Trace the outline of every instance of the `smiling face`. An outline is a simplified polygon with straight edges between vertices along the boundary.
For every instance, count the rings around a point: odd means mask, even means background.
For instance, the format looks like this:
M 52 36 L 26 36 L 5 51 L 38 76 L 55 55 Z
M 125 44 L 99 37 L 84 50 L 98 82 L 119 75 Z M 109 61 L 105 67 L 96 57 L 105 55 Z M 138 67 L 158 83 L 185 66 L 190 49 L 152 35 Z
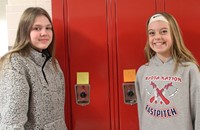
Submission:
M 42 50 L 47 48 L 49 46 L 52 41 L 53 34 L 52 27 L 51 23 L 50 22 L 46 16 L 42 15 L 38 16 L 37 16 L 32 27 L 32 29 L 30 33 L 31 42 L 31 46 L 35 49 L 41 52 Z
M 152 50 L 155 51 L 156 54 L 163 62 L 170 57 L 171 57 L 172 53 L 171 55 L 171 50 L 173 43 L 173 41 L 171 37 L 169 25 L 168 23 L 160 20 L 156 20 L 158 21 L 155 21 L 149 24 L 148 29 L 148 34 L 149 44 Z

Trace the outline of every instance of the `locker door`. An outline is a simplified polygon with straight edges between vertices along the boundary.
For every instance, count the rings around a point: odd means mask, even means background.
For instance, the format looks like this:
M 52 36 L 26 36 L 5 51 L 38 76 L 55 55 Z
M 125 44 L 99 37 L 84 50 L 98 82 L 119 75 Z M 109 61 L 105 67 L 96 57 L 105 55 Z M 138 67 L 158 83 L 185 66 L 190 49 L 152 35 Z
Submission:
M 66 118 L 67 124 L 70 130 L 111 130 L 111 115 L 110 117 L 111 110 L 110 106 L 109 81 L 108 49 L 107 36 L 107 32 L 106 1 L 98 0 L 89 0 L 85 1 L 81 0 L 52 0 L 52 11 L 55 30 L 56 34 L 57 44 L 57 56 L 60 63 L 64 71 L 66 80 Z M 77 73 L 81 72 L 89 72 L 90 97 L 90 103 L 86 105 L 78 105 L 76 101 L 75 86 L 77 83 Z
M 106 1 L 98 0 L 86 0 L 88 1 L 80 0 L 68 0 L 65 6 L 67 7 L 67 21 L 68 31 L 67 29 L 69 50 L 67 50 L 69 53 L 70 82 L 71 94 L 71 106 L 72 126 L 72 130 L 110 130 L 111 126 L 110 117 L 110 105 L 109 88 L 108 57 L 107 32 L 106 5 Z M 76 96 L 74 87 L 77 81 L 77 72 L 89 72 L 90 96 L 90 103 L 84 106 L 78 105 L 75 98 Z
M 155 5 L 154 1 L 140 0 L 136 1 L 132 0 L 117 0 L 117 17 L 117 52 L 117 57 L 118 61 L 117 63 L 118 69 L 117 67 L 118 79 L 118 84 L 119 106 L 119 124 L 120 130 L 139 130 L 138 123 L 137 108 L 137 104 L 133 105 L 125 104 L 124 101 L 124 95 L 122 85 L 124 82 L 123 76 L 123 71 L 129 69 L 138 69 L 139 66 L 145 63 L 144 52 L 144 48 L 146 41 L 146 31 L 145 29 L 146 21 L 155 11 Z
M 155 5 L 154 1 L 150 1 L 140 0 L 139 2 L 135 2 L 132 0 L 113 0 L 109 1 L 95 0 L 97 1 L 90 0 L 86 1 L 78 0 L 52 0 L 53 18 L 56 34 L 57 44 L 57 56 L 66 76 L 66 120 L 70 130 L 138 130 L 137 107 L 136 105 L 130 105 L 124 104 L 122 85 L 123 81 L 123 70 L 128 69 L 137 69 L 140 65 L 144 63 L 143 49 L 146 41 L 145 30 L 145 22 L 150 15 L 155 12 Z M 83 106 L 76 104 L 75 86 L 77 78 L 77 72 L 89 72 L 90 96 L 91 100 L 89 105 Z
M 71 94 L 70 96 L 71 90 L 69 86 L 68 88 L 69 84 L 69 62 L 68 58 L 69 56 L 67 52 L 68 48 L 66 40 L 67 38 L 65 31 L 66 32 L 65 30 L 68 30 L 68 28 L 66 25 L 65 27 L 64 11 L 65 10 L 63 4 L 63 0 L 52 0 L 52 18 L 54 27 L 56 44 L 56 57 L 59 62 L 65 76 L 65 97 L 66 102 L 65 103 L 65 118 L 67 125 L 69 129 L 70 130 L 71 130 L 71 104 L 70 100 L 71 98 Z
M 179 25 L 182 31 L 183 37 L 184 40 L 186 45 L 198 60 L 199 63 L 200 61 L 200 56 L 199 51 L 200 45 L 198 41 L 199 41 L 200 33 L 200 10 L 199 5 L 200 7 L 200 1 L 198 0 L 183 0 L 185 1 L 179 0 L 166 0 L 166 12 L 168 12 L 172 14 L 176 18 Z M 177 6 L 178 4 L 178 8 Z

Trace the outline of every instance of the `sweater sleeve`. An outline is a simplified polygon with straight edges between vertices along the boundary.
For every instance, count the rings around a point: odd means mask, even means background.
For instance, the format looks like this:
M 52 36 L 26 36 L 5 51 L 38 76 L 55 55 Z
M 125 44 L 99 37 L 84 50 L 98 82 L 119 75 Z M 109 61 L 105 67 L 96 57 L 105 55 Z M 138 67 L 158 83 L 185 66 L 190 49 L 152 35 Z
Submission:
M 136 78 L 135 86 L 136 88 L 137 102 L 138 112 L 139 124 L 141 124 L 141 122 L 142 118 L 141 120 L 143 109 L 142 110 L 143 106 L 143 105 L 141 93 L 141 83 L 143 67 L 140 67 L 137 73 Z M 141 130 L 141 125 L 140 128 Z
M 29 86 L 27 81 L 25 75 L 21 73 L 16 70 L 8 69 L 2 71 L 0 79 L 0 130 L 24 130 L 24 125 L 27 121 L 28 104 L 29 96 Z
M 200 120 L 200 73 L 198 69 L 195 65 L 193 67 L 193 64 L 190 70 L 189 76 L 190 80 L 189 78 L 190 90 L 190 94 L 191 110 L 192 118 L 193 120 L 194 130 L 200 130 L 200 122 L 199 124 Z

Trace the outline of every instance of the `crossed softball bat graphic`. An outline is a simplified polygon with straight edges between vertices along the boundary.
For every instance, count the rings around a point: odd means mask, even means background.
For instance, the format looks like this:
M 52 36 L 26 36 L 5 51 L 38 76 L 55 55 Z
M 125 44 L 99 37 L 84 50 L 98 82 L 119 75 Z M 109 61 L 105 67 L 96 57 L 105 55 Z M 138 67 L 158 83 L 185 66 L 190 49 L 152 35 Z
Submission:
M 155 94 L 154 96 L 150 98 L 150 102 L 152 103 L 156 98 L 157 97 L 160 97 L 167 106 L 170 102 L 163 94 L 163 92 L 166 88 L 166 90 L 170 87 L 172 86 L 172 82 L 167 84 L 168 85 L 166 85 L 161 89 L 159 89 L 155 83 L 151 82 L 151 84 L 149 85 L 153 86 L 153 87 L 156 91 L 157 92 L 157 96 Z

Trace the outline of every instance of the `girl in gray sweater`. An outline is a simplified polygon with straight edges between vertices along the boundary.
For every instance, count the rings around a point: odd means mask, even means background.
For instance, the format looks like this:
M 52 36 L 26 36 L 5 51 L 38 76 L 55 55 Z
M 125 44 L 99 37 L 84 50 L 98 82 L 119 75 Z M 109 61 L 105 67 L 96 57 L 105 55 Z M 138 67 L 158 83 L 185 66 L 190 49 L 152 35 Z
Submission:
M 53 27 L 50 16 L 48 14 L 44 9 L 37 7 L 31 7 L 25 10 L 20 20 L 15 43 L 12 49 L 0 59 L 0 130 L 67 130 L 64 117 L 65 89 L 64 80 L 64 76 L 59 64 L 55 58 L 54 48 L 55 46 L 54 32 Z
M 179 27 L 176 21 L 173 16 L 167 13 L 159 13 L 161 14 L 156 14 L 151 17 L 150 18 L 147 23 L 147 34 L 148 39 L 145 48 L 145 52 L 147 60 L 147 63 L 141 66 L 137 72 L 136 87 L 138 107 L 139 122 L 140 126 L 140 130 L 200 130 L 200 75 L 200 71 L 199 65 L 197 61 L 189 50 L 185 46 L 181 35 Z

